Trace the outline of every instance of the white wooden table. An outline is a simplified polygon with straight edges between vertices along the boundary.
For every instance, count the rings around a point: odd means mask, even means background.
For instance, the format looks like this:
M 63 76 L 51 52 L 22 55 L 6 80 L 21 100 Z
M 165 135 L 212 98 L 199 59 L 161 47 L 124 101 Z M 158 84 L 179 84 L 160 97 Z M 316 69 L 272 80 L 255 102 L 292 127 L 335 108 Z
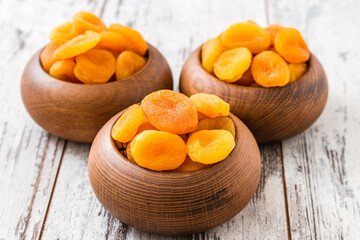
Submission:
M 184 0 L 180 1 L 170 0 L 89 0 L 85 1 L 67 0 L 37 1 L 23 0 L 0 0 L 0 223 L 0 240 L 21 239 L 211 239 L 360 239 L 360 53 L 360 14 L 360 1 L 310 0 L 306 1 L 268 0 Z M 66 141 L 49 134 L 34 123 L 27 114 L 22 104 L 19 87 L 22 70 L 30 56 L 48 41 L 47 35 L 51 28 L 70 19 L 73 13 L 82 10 L 90 11 L 102 17 L 107 24 L 119 22 L 139 30 L 147 40 L 159 49 L 167 59 L 172 69 L 176 91 L 182 65 L 190 52 L 206 40 L 218 34 L 232 23 L 251 19 L 264 26 L 270 23 L 277 23 L 298 28 L 324 67 L 328 77 L 330 89 L 328 103 L 322 115 L 312 127 L 296 137 L 277 143 L 261 145 L 262 161 L 261 181 L 255 195 L 247 207 L 230 221 L 207 232 L 186 236 L 171 237 L 154 235 L 139 231 L 119 222 L 102 207 L 91 190 L 87 169 L 87 161 L 90 145 Z

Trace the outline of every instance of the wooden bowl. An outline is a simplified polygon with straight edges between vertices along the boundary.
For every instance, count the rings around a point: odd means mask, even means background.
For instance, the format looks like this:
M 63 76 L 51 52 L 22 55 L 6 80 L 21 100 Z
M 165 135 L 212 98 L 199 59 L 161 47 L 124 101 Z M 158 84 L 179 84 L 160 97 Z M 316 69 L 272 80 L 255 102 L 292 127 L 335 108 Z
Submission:
M 24 104 L 28 112 L 37 124 L 49 132 L 57 136 L 67 139 L 80 142 L 92 142 L 97 133 L 104 124 L 115 114 L 133 104 L 140 102 L 145 96 L 154 91 L 162 89 L 173 89 L 172 75 L 170 68 L 166 60 L 156 48 L 148 43 L 148 61 L 142 70 L 126 79 L 102 84 L 90 85 L 72 83 L 59 80 L 52 77 L 43 70 L 39 58 L 42 49 L 36 52 L 27 65 L 23 73 L 21 84 L 21 93 Z
M 265 88 L 248 87 L 224 82 L 218 79 L 203 69 L 200 58 L 201 47 L 199 47 L 188 58 L 183 67 L 180 78 L 180 91 L 189 96 L 198 93 L 209 93 L 217 95 L 230 104 L 230 110 L 246 124 L 254 135 L 257 141 L 262 143 L 267 142 L 277 141 L 291 137 L 303 131 L 313 124 L 322 112 L 326 104 L 328 93 L 328 85 L 325 73 L 317 58 L 312 54 L 309 61 L 307 72 L 298 80 L 283 87 Z
M 190 172 L 157 172 L 140 167 L 130 162 L 119 153 L 110 135 L 112 126 L 121 115 L 122 111 L 107 122 L 97 135 L 91 147 L 88 164 L 90 183 L 98 199 L 108 211 L 122 222 L 138 229 L 157 234 L 189 234 L 210 229 L 228 221 L 236 215 L 245 207 L 252 197 L 258 185 L 261 169 L 260 155 L 257 143 L 248 128 L 234 115 L 229 115 L 236 125 L 236 146 L 230 155 L 224 160 L 207 168 Z

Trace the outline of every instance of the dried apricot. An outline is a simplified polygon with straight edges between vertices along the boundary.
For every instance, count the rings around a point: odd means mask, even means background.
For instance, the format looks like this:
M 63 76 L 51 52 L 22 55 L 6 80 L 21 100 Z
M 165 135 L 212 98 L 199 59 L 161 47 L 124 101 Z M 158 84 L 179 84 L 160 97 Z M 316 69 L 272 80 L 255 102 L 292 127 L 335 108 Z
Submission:
M 215 118 L 207 118 L 200 120 L 197 127 L 192 134 L 191 132 L 190 135 L 194 134 L 196 132 L 203 130 L 208 130 L 221 129 L 229 131 L 233 136 L 235 139 L 235 127 L 233 121 L 228 117 L 219 117 Z
M 104 24 L 102 20 L 95 15 L 89 12 L 77 12 L 73 17 L 73 21 L 76 28 L 79 31 L 86 32 L 84 31 L 90 30 L 96 32 L 100 32 L 105 30 L 106 29 L 106 25 Z
M 249 69 L 245 71 L 241 78 L 235 82 L 234 83 L 239 85 L 248 86 L 249 86 L 254 83 L 254 79 L 251 73 L 251 68 L 249 68 Z
M 138 135 L 131 143 L 131 153 L 136 163 L 142 167 L 158 171 L 169 170 L 175 169 L 181 165 L 184 161 L 186 157 L 186 149 L 184 141 L 178 135 L 166 132 L 151 130 L 146 130 Z
M 117 80 L 121 80 L 129 77 L 139 71 L 145 66 L 146 62 L 145 58 L 133 52 L 129 51 L 125 51 L 121 52 L 117 59 L 116 68 L 116 78 Z
M 265 28 L 268 33 L 269 33 L 270 37 L 270 46 L 273 46 L 274 45 L 274 41 L 276 36 L 278 32 L 279 31 L 284 28 L 283 26 L 276 24 L 272 24 L 270 25 Z
M 228 116 L 229 114 L 230 107 L 228 103 L 227 103 L 217 96 L 212 94 L 198 93 L 199 94 L 195 94 L 190 97 L 191 101 L 196 105 L 197 111 L 211 118 L 213 118 L 221 116 Z
M 126 156 L 129 161 L 135 164 L 136 164 L 136 163 L 132 155 L 131 148 L 131 142 L 138 136 L 135 136 L 133 140 L 128 144 L 126 146 L 126 155 L 128 156 Z
M 45 71 L 49 73 L 50 67 L 55 63 L 53 62 L 57 61 L 54 56 L 54 53 L 56 50 L 58 48 L 63 44 L 66 42 L 63 40 L 54 40 L 47 44 L 46 46 L 43 50 L 40 55 L 40 60 Z
M 172 171 L 177 172 L 181 172 L 194 171 L 199 170 L 205 168 L 209 166 L 208 164 L 204 164 L 192 161 L 190 157 L 187 155 L 184 162 L 177 168 Z
M 243 47 L 248 48 L 251 52 L 255 54 L 263 51 L 269 48 L 270 44 L 270 36 L 266 30 L 256 24 L 249 22 L 241 22 L 243 23 L 232 24 L 228 29 L 223 32 L 220 36 L 221 41 L 225 47 L 225 48 L 229 49 Z
M 151 124 L 160 130 L 177 134 L 184 134 L 193 131 L 196 127 L 198 123 L 196 106 L 188 97 L 183 94 L 179 93 L 169 90 L 160 90 L 147 95 L 142 101 L 141 106 L 143 110 L 145 116 Z
M 101 35 L 101 39 L 97 46 L 95 47 L 100 48 L 104 48 L 112 50 L 117 52 L 121 52 L 125 50 L 131 50 L 133 49 L 129 42 L 128 42 L 124 36 L 115 32 L 109 31 L 104 31 L 100 33 Z
M 250 67 L 251 63 L 252 55 L 250 51 L 246 48 L 236 48 L 234 49 L 228 50 L 222 53 L 216 61 L 214 65 L 214 72 L 217 77 L 221 80 L 228 82 L 234 82 L 240 79 L 246 70 Z
M 213 39 L 209 39 L 202 47 L 201 55 L 202 57 L 202 65 L 207 72 L 212 73 L 213 71 L 214 64 L 215 62 L 223 51 L 223 47 L 221 41 L 217 38 L 211 38 Z
M 144 122 L 143 124 L 142 122 L 138 129 L 136 134 L 139 134 L 144 131 L 149 130 L 157 130 L 152 124 L 148 122 Z
M 253 76 L 256 83 L 264 87 L 273 87 L 282 86 L 286 85 L 289 81 L 290 77 L 290 73 L 288 65 L 282 57 L 276 53 L 269 51 L 264 51 L 254 57 L 253 62 L 251 68 L 251 72 Z
M 115 72 L 116 66 L 116 61 L 113 55 L 109 52 L 105 50 L 99 49 L 93 49 L 89 51 L 76 57 L 76 65 L 74 71 L 75 76 L 82 82 L 86 84 L 90 84 L 103 83 L 108 81 Z
M 89 31 L 88 30 L 85 34 L 79 35 L 77 36 L 71 40 L 65 43 L 55 50 L 54 55 L 55 58 L 60 60 L 70 58 L 86 52 L 91 49 L 95 47 L 101 39 L 101 34 L 95 32 Z
M 58 79 L 70 82 L 79 83 L 81 83 L 76 77 L 74 74 L 75 62 L 72 60 L 61 60 L 56 62 L 50 67 L 49 74 L 54 77 Z
M 204 118 L 207 118 L 207 116 L 202 113 L 198 111 L 197 114 L 198 118 L 198 122 L 199 121 Z
M 131 141 L 134 138 L 141 123 L 143 116 L 142 110 L 140 106 L 136 104 L 134 104 L 127 109 L 116 122 L 112 128 L 111 135 L 113 139 L 119 142 L 123 142 L 123 143 Z
M 224 160 L 231 152 L 235 146 L 234 138 L 231 133 L 225 130 L 201 130 L 191 135 L 188 140 L 186 145 L 187 151 L 189 156 L 193 161 L 205 164 L 212 164 Z
M 70 21 L 58 26 L 51 30 L 51 31 L 49 35 L 50 41 L 59 40 L 67 41 L 70 40 L 80 33 L 75 29 L 74 23 Z
M 310 56 L 310 52 L 306 43 L 298 30 L 294 28 L 282 28 L 277 34 L 275 38 L 275 48 L 278 53 L 288 62 L 293 63 L 300 63 L 308 61 Z
M 295 81 L 304 75 L 307 70 L 307 64 L 305 63 L 292 63 L 288 65 L 290 72 L 290 78 L 289 82 L 293 82 Z
M 128 41 L 133 47 L 133 50 L 140 55 L 144 56 L 147 50 L 147 44 L 139 32 L 131 28 L 124 26 L 120 24 L 115 23 L 110 25 L 108 30 L 111 31 L 118 33 L 125 37 Z

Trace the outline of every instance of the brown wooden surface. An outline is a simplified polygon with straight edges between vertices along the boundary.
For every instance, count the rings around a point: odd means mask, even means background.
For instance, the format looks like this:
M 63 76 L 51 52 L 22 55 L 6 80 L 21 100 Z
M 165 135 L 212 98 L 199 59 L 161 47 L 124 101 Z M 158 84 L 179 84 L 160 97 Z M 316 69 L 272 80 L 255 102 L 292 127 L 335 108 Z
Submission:
M 249 128 L 254 135 L 257 141 L 261 143 L 279 141 L 293 136 L 303 131 L 313 124 L 322 112 L 326 104 L 328 92 L 328 86 L 325 73 L 321 65 L 315 56 L 311 54 L 308 70 L 300 79 L 283 87 L 267 88 L 260 88 L 240 86 L 235 84 L 227 83 L 218 79 L 204 70 L 201 64 L 200 58 L 201 46 L 190 55 L 183 67 L 180 78 L 180 91 L 189 96 L 201 92 L 216 94 L 230 104 L 230 111 L 240 118 Z
M 147 94 L 160 89 L 172 89 L 173 87 L 171 71 L 166 60 L 158 50 L 148 43 L 148 61 L 144 68 L 139 72 L 123 80 L 103 84 L 89 85 L 71 83 L 55 79 L 45 72 L 41 66 L 39 59 L 40 50 L 31 58 L 24 71 L 21 84 L 22 99 L 27 110 L 36 123 L 49 132 L 65 139 L 81 142 L 92 142 L 97 133 L 104 124 L 115 114 L 127 107 L 142 100 Z
M 260 154 L 256 141 L 246 126 L 234 115 L 230 115 L 236 127 L 236 146 L 230 155 L 224 160 L 217 164 L 201 170 L 189 172 L 156 172 L 135 165 L 126 160 L 116 148 L 110 134 L 113 125 L 123 112 L 121 112 L 108 121 L 100 131 L 96 137 L 91 148 L 88 165 L 90 182 L 97 197 L 107 210 L 122 222 L 138 229 L 153 233 L 164 234 L 190 234 L 205 231 L 224 223 L 228 221 L 240 212 L 248 203 L 256 190 L 259 182 L 261 167 Z

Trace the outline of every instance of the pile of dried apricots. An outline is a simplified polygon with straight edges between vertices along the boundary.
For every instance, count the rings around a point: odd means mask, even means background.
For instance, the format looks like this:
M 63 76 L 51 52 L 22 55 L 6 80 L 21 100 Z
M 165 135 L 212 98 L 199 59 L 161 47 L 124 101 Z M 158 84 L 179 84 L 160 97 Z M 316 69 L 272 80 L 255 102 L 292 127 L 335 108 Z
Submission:
M 238 23 L 233 24 L 217 37 L 208 40 L 202 47 L 201 55 L 203 68 L 208 72 L 215 75 L 217 78 L 226 82 L 247 86 L 264 87 L 280 87 L 297 80 L 307 71 L 307 62 L 310 57 L 310 52 L 306 43 L 298 30 L 290 27 L 285 27 L 275 24 L 270 25 L 265 28 L 261 27 L 252 21 Z
M 92 84 L 104 83 L 110 81 L 114 75 L 114 80 L 122 80 L 134 74 L 144 67 L 147 61 L 145 57 L 147 50 L 147 44 L 139 32 L 131 28 L 116 23 L 112 24 L 107 28 L 103 21 L 93 14 L 88 12 L 79 12 L 73 15 L 73 20 L 65 23 L 55 28 L 49 34 L 50 42 L 40 54 L 40 60 L 44 70 L 54 77 L 61 80 L 77 83 Z
M 189 98 L 183 94 L 168 90 L 159 90 L 148 95 L 142 100 L 141 105 L 134 104 L 127 109 L 116 122 L 112 128 L 111 135 L 115 141 L 118 148 L 126 148 L 125 153 L 128 160 L 133 163 L 145 168 L 157 171 L 192 171 L 204 168 L 208 166 L 223 160 L 230 154 L 235 146 L 235 127 L 233 121 L 228 117 L 229 113 L 229 104 L 218 97 L 210 94 L 195 94 Z

